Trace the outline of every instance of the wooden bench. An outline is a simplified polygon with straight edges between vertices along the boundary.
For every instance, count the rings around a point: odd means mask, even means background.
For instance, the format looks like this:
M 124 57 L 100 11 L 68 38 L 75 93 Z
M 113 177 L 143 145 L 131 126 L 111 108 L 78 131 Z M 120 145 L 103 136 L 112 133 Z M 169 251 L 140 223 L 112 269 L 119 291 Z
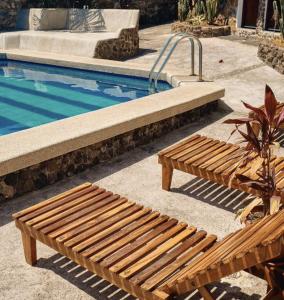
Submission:
M 162 187 L 166 190 L 170 190 L 172 180 L 173 170 L 176 169 L 219 184 L 228 187 L 229 185 L 233 188 L 258 196 L 260 196 L 259 190 L 254 189 L 242 184 L 235 178 L 231 179 L 232 175 L 239 166 L 239 162 L 242 158 L 245 152 L 245 148 L 243 148 L 238 145 L 228 143 L 199 135 L 194 135 L 159 152 L 159 163 L 162 164 Z M 284 172 L 282 172 L 284 168 L 284 157 L 273 157 L 273 162 L 275 166 L 277 187 L 281 191 L 284 187 Z M 248 176 L 251 172 L 251 164 L 247 164 L 244 168 L 238 169 L 238 173 Z M 257 180 L 258 177 L 254 169 L 252 179 Z
M 168 299 L 172 296 L 179 295 L 198 289 L 202 296 L 206 299 L 214 299 L 204 285 L 219 280 L 223 277 L 239 271 L 260 265 L 275 258 L 283 257 L 284 210 L 273 216 L 267 217 L 258 222 L 228 236 L 222 242 L 217 242 L 217 237 L 172 218 L 133 202 L 89 183 L 86 183 L 69 191 L 33 206 L 13 215 L 17 227 L 21 230 L 25 257 L 28 264 L 34 265 L 37 259 L 36 248 L 36 239 L 87 269 L 136 297 L 140 299 Z

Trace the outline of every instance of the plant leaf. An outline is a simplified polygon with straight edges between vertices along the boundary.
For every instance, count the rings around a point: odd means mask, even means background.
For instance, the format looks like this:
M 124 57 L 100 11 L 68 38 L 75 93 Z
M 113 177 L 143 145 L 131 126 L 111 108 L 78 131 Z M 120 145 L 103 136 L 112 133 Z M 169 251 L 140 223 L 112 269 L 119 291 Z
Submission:
M 256 135 L 255 134 L 255 133 L 250 123 L 246 123 L 248 137 L 249 135 L 250 137 L 250 138 L 254 141 L 253 146 L 254 144 L 259 153 L 260 149 L 260 144 Z
M 255 134 L 253 133 L 254 136 L 251 136 L 245 133 L 240 130 L 237 131 L 245 138 L 245 140 L 253 146 L 258 153 L 260 149 L 260 146 L 258 141 L 257 138 L 255 140 Z
M 233 124 L 240 125 L 245 124 L 254 120 L 251 118 L 240 118 L 238 119 L 228 119 L 223 122 L 223 124 Z
M 243 105 L 248 109 L 249 109 L 255 113 L 255 114 L 254 118 L 255 117 L 260 121 L 262 121 L 265 117 L 266 119 L 266 115 L 262 109 L 260 108 L 255 107 L 243 101 L 242 100 Z
M 271 88 L 267 85 L 266 84 L 265 95 L 265 111 L 267 116 L 271 123 L 272 122 L 273 122 L 276 112 L 277 106 L 277 101 L 273 92 Z
M 277 128 L 279 128 L 279 126 L 283 123 L 284 119 L 284 108 L 283 108 L 280 113 L 278 117 L 278 120 L 276 124 Z

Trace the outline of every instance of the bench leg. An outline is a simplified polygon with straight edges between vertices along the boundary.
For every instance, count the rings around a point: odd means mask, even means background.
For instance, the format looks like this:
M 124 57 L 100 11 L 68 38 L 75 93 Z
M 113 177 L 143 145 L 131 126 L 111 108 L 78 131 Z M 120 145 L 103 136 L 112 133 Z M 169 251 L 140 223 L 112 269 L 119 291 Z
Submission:
M 212 295 L 208 290 L 207 288 L 203 286 L 203 287 L 198 288 L 198 290 L 201 295 L 204 299 L 205 300 L 214 300 L 213 296 Z
M 22 231 L 21 232 L 22 236 L 22 240 L 24 251 L 25 258 L 27 263 L 33 266 L 34 265 L 35 265 L 37 260 L 36 247 L 36 240 L 26 233 Z
M 169 191 L 171 186 L 173 172 L 173 168 L 165 165 L 163 163 L 162 168 L 162 188 L 167 191 Z

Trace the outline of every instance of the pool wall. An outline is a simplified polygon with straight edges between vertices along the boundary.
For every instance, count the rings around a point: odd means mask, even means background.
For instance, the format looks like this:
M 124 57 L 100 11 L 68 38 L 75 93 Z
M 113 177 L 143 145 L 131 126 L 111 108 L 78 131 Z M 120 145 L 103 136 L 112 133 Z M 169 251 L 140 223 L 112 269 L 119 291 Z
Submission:
M 103 141 L 74 151 L 40 163 L 0 177 L 0 199 L 10 199 L 16 196 L 39 189 L 92 167 L 102 162 L 106 162 L 126 152 L 151 142 L 157 138 L 187 124 L 197 121 L 202 117 L 217 109 L 218 105 L 218 101 L 216 101 L 192 110 L 161 121 L 147 125 Z
M 87 169 L 101 162 L 109 160 L 125 152 L 150 142 L 159 137 L 177 128 L 197 120 L 211 111 L 217 108 L 217 100 L 224 96 L 224 89 L 212 82 L 197 82 L 189 76 L 168 72 L 162 74 L 162 79 L 167 81 L 176 88 L 96 111 L 87 113 L 0 137 L 0 198 L 9 199 L 40 188 Z M 149 70 L 130 64 L 102 60 L 80 59 L 64 57 L 44 57 L 39 54 L 24 54 L 17 52 L 10 52 L 2 54 L 8 59 L 27 61 L 113 73 L 142 77 L 147 77 Z

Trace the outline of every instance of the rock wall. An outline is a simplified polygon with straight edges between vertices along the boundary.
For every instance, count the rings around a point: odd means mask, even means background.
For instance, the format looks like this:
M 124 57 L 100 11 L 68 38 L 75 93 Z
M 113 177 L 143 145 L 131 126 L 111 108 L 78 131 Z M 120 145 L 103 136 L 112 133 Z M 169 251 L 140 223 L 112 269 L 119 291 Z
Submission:
M 171 30 L 173 33 L 177 33 L 182 32 L 192 34 L 197 37 L 207 38 L 214 37 L 223 36 L 227 36 L 231 34 L 231 27 L 229 26 L 215 26 L 217 27 L 211 26 L 196 26 L 189 24 L 185 22 L 176 22 L 172 25 Z
M 94 57 L 97 58 L 103 59 L 118 60 L 122 60 L 127 59 L 134 56 L 138 54 L 139 50 L 139 36 L 137 27 L 132 29 L 124 29 L 122 30 L 118 39 L 112 39 L 100 41 L 97 44 Z
M 275 69 L 282 74 L 284 74 L 284 47 L 279 47 L 270 42 L 262 42 L 264 43 L 260 43 L 258 50 L 258 55 L 260 59 L 270 66 Z
M 201 116 L 207 116 L 210 111 L 217 109 L 217 101 L 204 106 L 164 120 L 142 127 L 93 145 L 88 146 L 33 166 L 0 177 L 0 200 L 9 199 L 54 183 L 64 178 L 69 177 L 75 174 L 92 167 L 101 162 L 109 161 L 113 158 L 125 152 L 133 149 L 138 146 L 144 145 L 169 132 L 180 127 L 193 122 L 199 120 Z

